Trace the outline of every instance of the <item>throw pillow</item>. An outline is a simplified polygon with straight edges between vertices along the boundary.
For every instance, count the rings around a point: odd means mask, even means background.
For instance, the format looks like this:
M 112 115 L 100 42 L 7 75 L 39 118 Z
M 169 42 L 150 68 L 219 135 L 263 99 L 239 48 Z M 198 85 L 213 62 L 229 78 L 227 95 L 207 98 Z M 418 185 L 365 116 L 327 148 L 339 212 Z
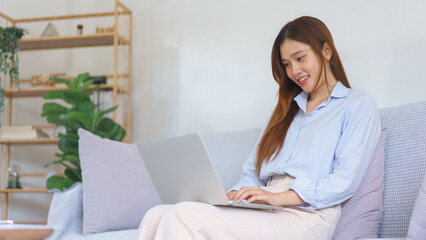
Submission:
M 406 237 L 410 240 L 420 240 L 425 238 L 426 234 L 426 214 L 425 216 L 426 210 L 426 174 L 424 178 L 420 188 L 416 202 L 414 207 L 409 226 L 408 233 L 408 237 Z
M 82 229 L 83 235 L 114 230 L 133 229 L 138 227 L 145 213 L 152 207 L 161 203 L 160 199 L 142 160 L 137 149 L 136 145 L 104 139 L 85 130 L 79 128 L 79 150 L 82 172 L 83 204 L 83 224 Z
M 54 229 L 52 235 L 46 240 L 52 240 L 61 239 L 69 234 L 78 233 L 82 232 L 81 226 L 82 222 L 83 209 L 82 204 L 82 185 L 79 181 L 72 186 L 64 191 L 63 192 L 56 189 L 50 190 L 49 192 L 53 193 L 53 197 L 49 211 L 47 223 L 48 227 Z
M 342 209 L 340 218 L 333 236 L 333 240 L 361 239 L 368 238 L 377 238 L 382 217 L 383 207 L 382 201 L 384 185 L 384 152 L 386 136 L 386 125 L 385 121 L 381 121 L 382 128 L 381 135 L 369 166 L 359 188 L 353 197 L 342 203 Z

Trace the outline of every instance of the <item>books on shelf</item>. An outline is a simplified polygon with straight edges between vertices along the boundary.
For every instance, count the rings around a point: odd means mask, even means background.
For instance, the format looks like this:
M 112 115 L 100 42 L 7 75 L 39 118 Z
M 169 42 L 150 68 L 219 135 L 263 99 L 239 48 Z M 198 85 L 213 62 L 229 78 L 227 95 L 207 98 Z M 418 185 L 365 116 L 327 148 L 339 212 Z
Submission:
M 36 128 L 33 126 L 2 126 L 0 129 L 0 139 L 29 139 L 44 138 L 48 138 L 49 136 L 40 129 Z

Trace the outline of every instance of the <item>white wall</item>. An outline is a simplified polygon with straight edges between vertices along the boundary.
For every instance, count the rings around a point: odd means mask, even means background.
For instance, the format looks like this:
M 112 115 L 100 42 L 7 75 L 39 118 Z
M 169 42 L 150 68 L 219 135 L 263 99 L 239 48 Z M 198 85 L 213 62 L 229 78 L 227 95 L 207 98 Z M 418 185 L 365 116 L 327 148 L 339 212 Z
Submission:
M 178 0 L 123 0 L 124 4 L 133 9 L 133 93 L 132 97 L 133 121 L 132 142 L 139 142 L 197 132 L 208 134 L 262 126 L 275 105 L 277 87 L 271 75 L 270 62 L 270 51 L 276 35 L 285 23 L 299 16 L 308 15 L 317 17 L 324 21 L 331 31 L 351 84 L 354 88 L 374 96 L 380 108 L 426 100 L 426 83 L 423 71 L 426 61 L 426 2 L 419 0 L 398 1 L 380 0 L 339 1 L 335 0 L 320 1 L 310 0 L 291 1 L 275 0 L 220 0 L 212 1 Z M 77 49 L 69 50 L 45 51 L 21 54 L 21 73 L 27 77 L 39 73 L 57 71 L 65 71 L 70 74 L 88 71 L 96 73 L 111 73 L 109 56 L 98 57 L 105 50 Z M 56 1 L 51 0 L 23 1 L 0 0 L 0 11 L 17 18 L 70 13 L 86 13 L 96 11 L 109 11 L 113 5 L 113 0 L 103 1 L 99 0 L 87 1 L 78 0 Z M 31 219 L 43 219 L 46 213 L 36 212 L 31 215 Z M 18 207 L 11 212 L 17 216 L 26 216 Z M 28 116 L 14 117 L 23 121 L 37 114 L 33 113 Z M 62 27 L 74 30 L 74 22 Z M 38 168 L 43 160 L 31 167 Z M 22 205 L 29 206 L 29 202 L 22 201 Z M 21 104 L 22 109 L 32 108 Z
M 134 75 L 135 90 L 133 96 L 133 138 L 135 142 L 184 134 L 192 132 L 211 133 L 262 126 L 275 105 L 277 86 L 272 78 L 270 66 L 270 51 L 276 35 L 285 23 L 299 16 L 308 15 L 318 17 L 329 26 L 353 88 L 366 92 L 374 97 L 380 107 L 388 107 L 426 99 L 426 83 L 422 68 L 426 63 L 426 30 L 425 1 L 390 1 L 384 0 L 362 1 L 292 1 L 270 0 L 264 1 L 246 0 L 192 1 L 188 0 L 150 1 L 125 1 L 134 11 Z

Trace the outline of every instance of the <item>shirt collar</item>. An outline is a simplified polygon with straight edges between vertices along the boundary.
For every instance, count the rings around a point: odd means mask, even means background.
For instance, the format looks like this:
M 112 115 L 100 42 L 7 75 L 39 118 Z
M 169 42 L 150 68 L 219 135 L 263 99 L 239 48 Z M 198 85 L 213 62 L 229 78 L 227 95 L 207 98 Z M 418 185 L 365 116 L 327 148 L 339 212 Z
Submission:
M 348 96 L 349 92 L 349 88 L 345 87 L 339 80 L 333 89 L 333 90 L 330 96 L 329 101 L 332 97 L 335 98 L 343 98 Z
M 328 100 L 325 104 L 326 105 L 334 98 L 344 98 L 348 96 L 349 92 L 349 88 L 345 87 L 339 80 L 333 89 L 333 90 Z M 302 109 L 306 114 L 306 106 L 309 95 L 308 93 L 302 91 L 302 92 L 297 95 L 294 99 L 298 105 L 300 109 Z M 322 105 L 321 103 L 320 107 Z

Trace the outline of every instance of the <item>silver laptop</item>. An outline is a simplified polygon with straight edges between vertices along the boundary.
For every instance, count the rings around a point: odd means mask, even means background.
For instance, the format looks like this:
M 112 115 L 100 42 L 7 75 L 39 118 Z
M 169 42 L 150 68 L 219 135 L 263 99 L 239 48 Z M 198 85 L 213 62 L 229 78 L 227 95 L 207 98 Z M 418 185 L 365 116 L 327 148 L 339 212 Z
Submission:
M 215 205 L 248 208 L 270 210 L 275 210 L 282 209 L 282 207 L 267 205 L 229 201 L 208 154 L 199 133 L 185 136 L 153 142 L 141 143 L 137 145 L 140 154 L 162 201 L 165 204 L 173 204 L 184 201 L 195 201 Z

